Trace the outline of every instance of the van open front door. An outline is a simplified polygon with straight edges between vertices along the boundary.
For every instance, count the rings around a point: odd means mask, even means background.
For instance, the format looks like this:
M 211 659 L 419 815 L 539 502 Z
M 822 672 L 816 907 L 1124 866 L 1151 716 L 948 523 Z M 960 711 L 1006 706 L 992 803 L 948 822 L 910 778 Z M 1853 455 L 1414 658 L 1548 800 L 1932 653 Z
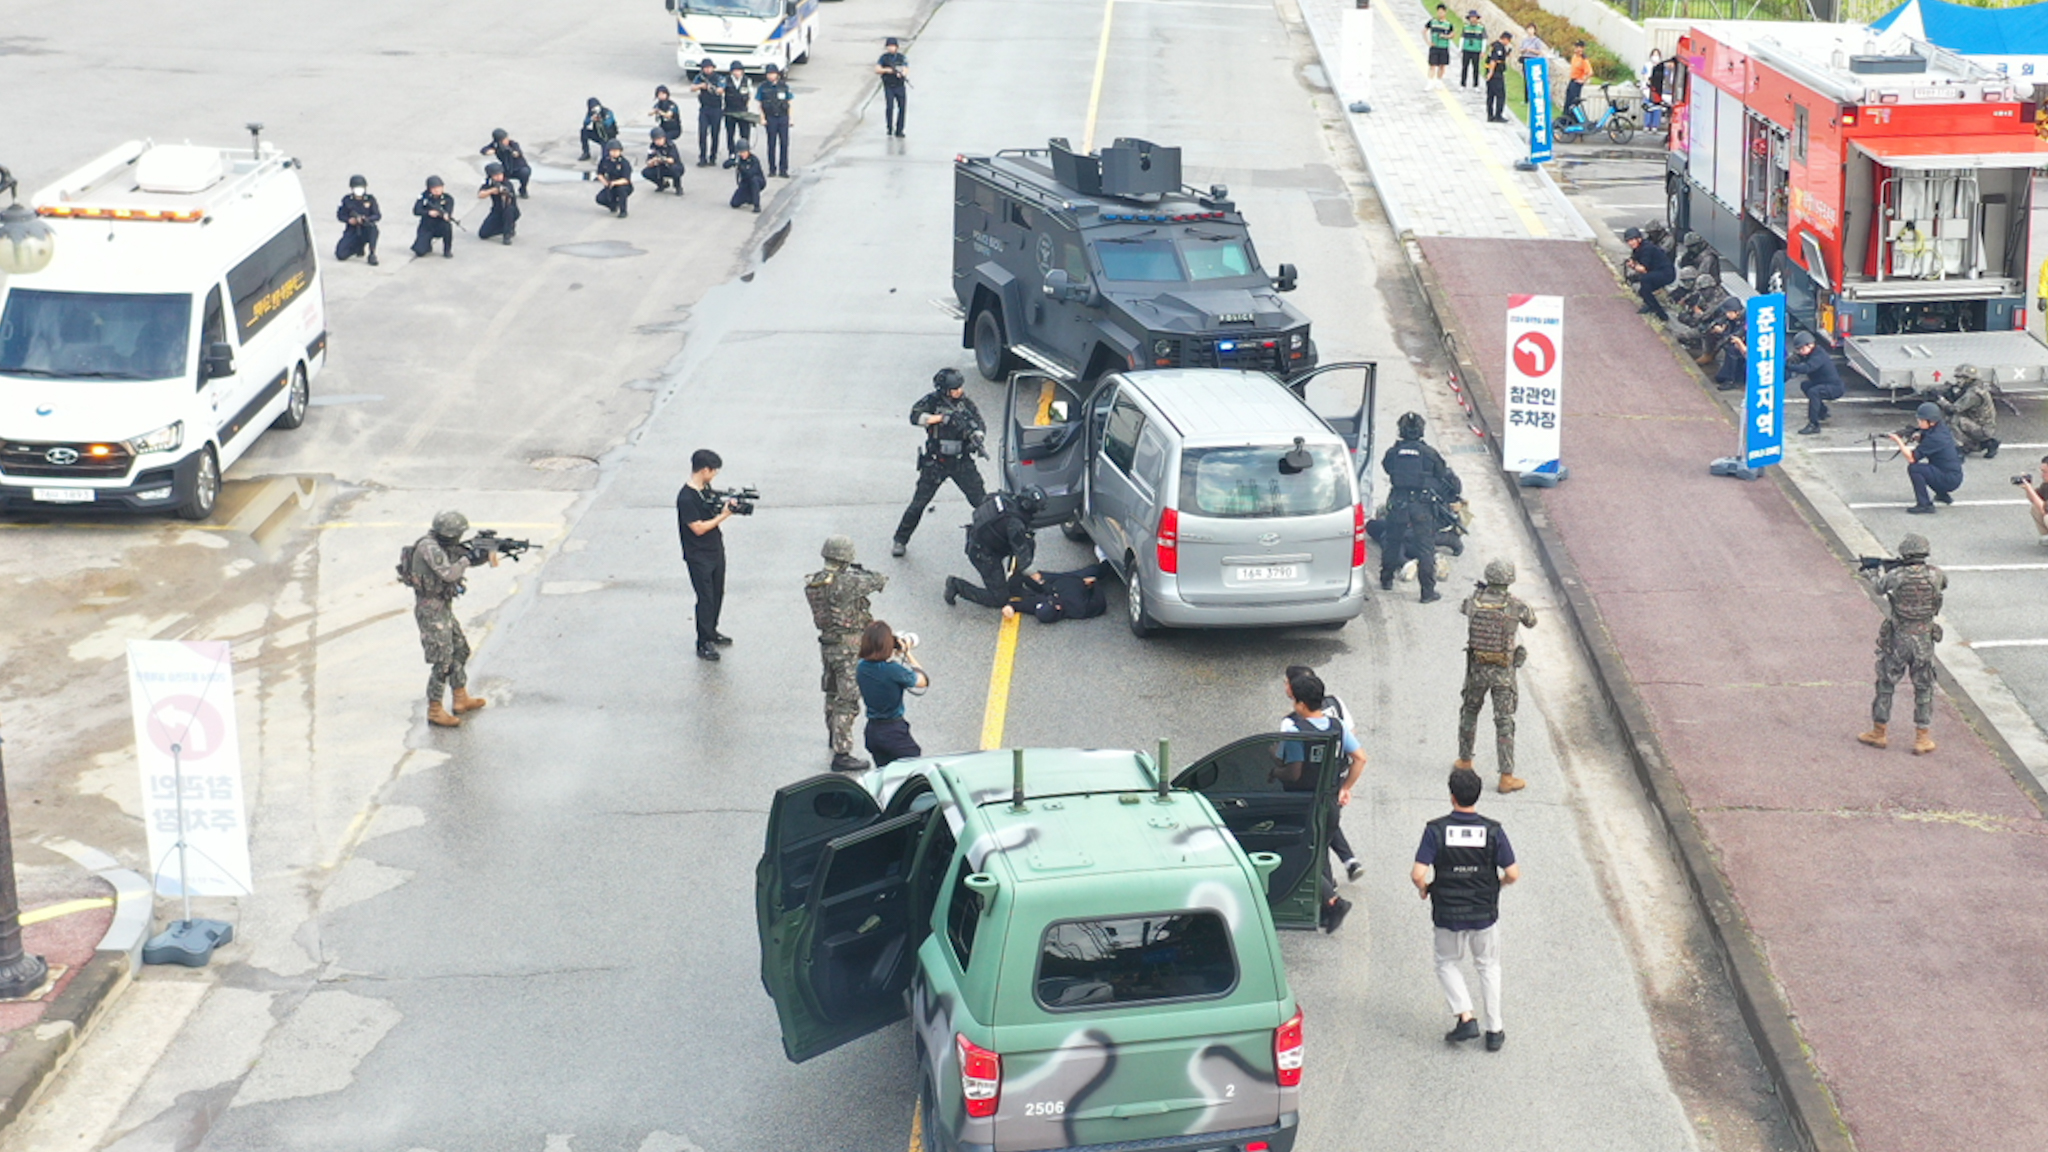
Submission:
M 1014 492 L 1035 484 L 1047 494 L 1046 508 L 1034 519 L 1034 528 L 1065 523 L 1081 514 L 1086 460 L 1081 398 L 1073 385 L 1042 372 L 1024 371 L 1011 374 L 1007 386 L 1001 436 L 1000 461 L 1004 488 Z
M 762 980 L 776 1007 L 787 1057 L 801 1063 L 905 1017 L 904 995 L 914 967 L 913 863 L 929 814 L 919 811 L 883 821 L 873 798 L 855 782 L 834 775 L 821 775 L 778 789 L 771 806 L 763 855 L 757 867 L 757 918 L 762 950 Z
M 1371 497 L 1375 441 L 1374 430 L 1377 367 L 1376 362 L 1333 362 L 1290 377 L 1285 382 L 1345 443 L 1352 453 L 1354 469 L 1360 480 L 1361 501 L 1370 509 L 1374 506 Z
M 1282 860 L 1268 880 L 1268 895 L 1276 926 L 1315 929 L 1320 917 L 1322 862 L 1328 850 L 1328 831 L 1343 773 L 1341 733 L 1274 733 L 1241 739 L 1211 753 L 1174 777 L 1173 787 L 1201 792 L 1211 803 L 1246 853 L 1271 852 Z

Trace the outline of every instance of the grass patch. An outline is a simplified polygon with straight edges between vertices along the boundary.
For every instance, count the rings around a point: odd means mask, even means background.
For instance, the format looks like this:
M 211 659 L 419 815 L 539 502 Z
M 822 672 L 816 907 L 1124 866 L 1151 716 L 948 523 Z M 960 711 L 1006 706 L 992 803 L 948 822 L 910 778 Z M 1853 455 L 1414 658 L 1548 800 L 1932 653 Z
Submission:
M 1588 33 L 1570 21 L 1546 11 L 1533 0 L 1496 0 L 1499 7 L 1518 22 L 1514 32 L 1517 43 L 1532 23 L 1546 44 L 1568 60 L 1571 47 L 1577 41 L 1586 41 L 1588 58 L 1594 73 L 1592 84 L 1633 82 L 1636 74 L 1632 68 Z M 1552 86 L 1560 99 L 1569 74 L 1567 65 L 1554 68 Z M 1510 102 L 1518 98 L 1518 93 L 1511 84 Z

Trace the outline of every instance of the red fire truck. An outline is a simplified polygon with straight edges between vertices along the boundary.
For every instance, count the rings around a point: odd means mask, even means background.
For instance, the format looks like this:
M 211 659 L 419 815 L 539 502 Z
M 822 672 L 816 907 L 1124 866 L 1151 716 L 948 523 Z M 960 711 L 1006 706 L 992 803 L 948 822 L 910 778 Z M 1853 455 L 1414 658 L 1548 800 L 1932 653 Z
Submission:
M 1770 22 L 1695 22 L 1679 37 L 1669 89 L 1674 107 L 1667 154 L 1668 218 L 1674 232 L 1697 231 L 1758 290 L 1783 290 L 1794 320 L 1840 349 L 1849 365 L 1882 389 L 1933 387 L 1962 362 L 1996 370 L 1999 384 L 2039 383 L 2048 371 L 2048 348 L 2026 331 L 2031 275 L 2048 259 L 2048 140 L 2037 140 L 2031 114 L 2005 77 L 1937 46 L 1907 38 L 1887 51 L 1861 26 Z

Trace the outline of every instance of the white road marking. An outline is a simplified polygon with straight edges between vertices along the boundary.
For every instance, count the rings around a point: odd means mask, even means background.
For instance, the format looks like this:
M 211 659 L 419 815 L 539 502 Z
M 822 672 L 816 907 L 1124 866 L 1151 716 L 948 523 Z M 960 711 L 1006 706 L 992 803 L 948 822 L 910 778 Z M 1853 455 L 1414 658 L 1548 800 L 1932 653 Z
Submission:
M 1955 565 L 1943 564 L 1938 566 L 1945 572 L 1987 572 L 2010 571 L 2035 571 L 2048 570 L 2048 562 L 2038 563 L 1989 564 L 1979 565 Z
M 2026 502 L 2022 499 L 2011 499 L 2007 500 L 1953 500 L 1949 506 L 1953 507 L 1988 506 L 2023 506 Z M 1851 503 L 1847 506 L 1853 510 L 1880 509 L 1902 509 L 1912 507 L 1911 502 L 1872 502 L 1868 503 Z
M 2018 647 L 2048 647 L 2048 639 L 2009 639 L 2007 640 L 1993 640 L 1969 642 L 1966 646 L 1972 649 L 2007 648 Z
M 1862 445 L 1842 447 L 1818 447 L 1806 449 L 1809 454 L 1825 454 L 1868 453 L 1870 449 L 1867 443 Z M 2048 449 L 2048 443 L 2014 443 L 2001 442 L 2001 450 L 2014 449 L 2025 450 Z M 1844 401 L 1832 401 L 1829 403 L 1841 403 Z M 1880 447 L 1880 452 L 1886 450 Z

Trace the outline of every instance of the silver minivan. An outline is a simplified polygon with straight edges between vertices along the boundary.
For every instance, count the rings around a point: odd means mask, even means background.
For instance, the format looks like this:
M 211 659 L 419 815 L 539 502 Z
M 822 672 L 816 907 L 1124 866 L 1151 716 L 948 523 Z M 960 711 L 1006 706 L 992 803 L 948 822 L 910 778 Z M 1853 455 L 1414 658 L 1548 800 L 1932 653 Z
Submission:
M 1108 374 L 1087 391 L 1042 372 L 1019 372 L 1009 378 L 1000 457 L 1008 489 L 1037 485 L 1048 494 L 1039 525 L 1060 524 L 1072 539 L 1088 538 L 1125 581 L 1130 629 L 1142 637 L 1162 627 L 1342 626 L 1362 611 L 1367 592 L 1366 537 L 1374 366 L 1369 362 L 1328 364 L 1287 382 L 1265 373 L 1215 369 L 1176 369 Z M 1337 411 L 1321 414 L 1305 398 L 1335 394 Z

